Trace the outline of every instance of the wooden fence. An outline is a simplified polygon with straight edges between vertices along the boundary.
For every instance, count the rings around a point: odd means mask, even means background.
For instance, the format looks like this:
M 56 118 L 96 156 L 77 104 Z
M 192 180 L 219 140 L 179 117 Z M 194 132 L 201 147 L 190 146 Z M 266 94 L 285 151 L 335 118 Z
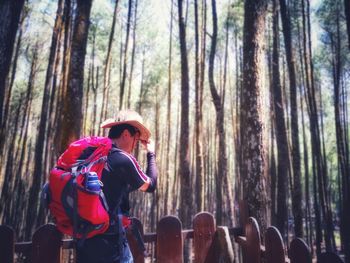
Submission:
M 139 229 L 146 244 L 155 244 L 155 258 L 157 263 L 171 263 L 183 262 L 184 241 L 190 239 L 192 244 L 191 258 L 197 263 L 234 262 L 234 252 L 231 239 L 241 247 L 243 263 L 312 263 L 310 250 L 304 241 L 298 238 L 293 240 L 287 250 L 279 232 L 275 227 L 269 227 L 264 235 L 265 247 L 261 243 L 261 238 L 258 223 L 253 217 L 247 218 L 244 228 L 230 228 L 223 226 L 216 226 L 214 216 L 206 211 L 195 215 L 193 222 L 193 230 L 183 230 L 182 225 L 178 218 L 173 216 L 163 217 L 158 223 L 156 233 L 144 234 L 141 222 L 134 218 L 133 222 Z M 47 224 L 40 227 L 34 234 L 31 242 L 15 243 L 14 231 L 9 227 L 0 225 L 0 263 L 15 263 L 15 253 L 27 256 L 25 262 L 38 263 L 63 263 L 62 254 L 63 249 L 74 249 L 74 242 L 70 239 L 64 239 L 53 224 Z M 141 250 L 132 234 L 128 232 L 128 239 L 135 263 L 145 262 L 145 253 Z M 334 263 L 343 262 L 335 253 L 323 253 L 318 262 L 323 263 L 327 262 Z

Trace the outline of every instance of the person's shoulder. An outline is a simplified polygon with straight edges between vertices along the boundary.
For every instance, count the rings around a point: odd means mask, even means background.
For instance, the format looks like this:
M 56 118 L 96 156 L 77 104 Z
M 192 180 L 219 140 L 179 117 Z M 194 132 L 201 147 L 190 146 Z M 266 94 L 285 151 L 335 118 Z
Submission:
M 110 154 L 108 159 L 112 162 L 119 162 L 117 163 L 124 162 L 132 162 L 133 159 L 131 155 L 118 148 L 113 147 L 111 150 Z

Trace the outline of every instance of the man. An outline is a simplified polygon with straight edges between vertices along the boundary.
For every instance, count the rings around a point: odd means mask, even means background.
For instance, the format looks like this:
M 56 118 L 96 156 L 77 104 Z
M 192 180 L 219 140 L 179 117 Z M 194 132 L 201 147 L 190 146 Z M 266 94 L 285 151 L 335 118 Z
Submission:
M 77 263 L 100 263 L 133 262 L 129 247 L 126 238 L 124 229 L 121 223 L 121 214 L 127 213 L 129 209 L 128 193 L 138 189 L 145 192 L 154 192 L 157 182 L 157 169 L 155 160 L 154 145 L 150 140 L 150 131 L 143 125 L 141 116 L 135 112 L 130 110 L 120 111 L 116 119 L 109 119 L 102 123 L 101 128 L 110 128 L 108 137 L 112 140 L 113 145 L 109 155 L 102 175 L 103 191 L 109 208 L 110 220 L 110 227 L 104 234 L 95 236 L 91 238 L 84 240 L 81 245 L 77 247 Z M 138 163 L 132 153 L 139 140 L 147 152 L 147 169 L 145 174 L 141 169 Z

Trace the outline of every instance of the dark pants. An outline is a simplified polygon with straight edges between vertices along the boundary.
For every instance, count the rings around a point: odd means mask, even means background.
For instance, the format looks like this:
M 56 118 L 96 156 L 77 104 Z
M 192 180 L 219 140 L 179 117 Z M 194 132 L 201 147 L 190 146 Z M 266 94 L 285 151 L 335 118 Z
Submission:
M 119 242 L 120 244 L 119 238 L 117 234 L 101 234 L 85 240 L 77 244 L 76 253 L 77 259 L 76 263 L 118 263 L 133 262 L 129 247 L 126 239 L 124 235 L 123 236 L 121 244 L 122 248 L 120 248 Z

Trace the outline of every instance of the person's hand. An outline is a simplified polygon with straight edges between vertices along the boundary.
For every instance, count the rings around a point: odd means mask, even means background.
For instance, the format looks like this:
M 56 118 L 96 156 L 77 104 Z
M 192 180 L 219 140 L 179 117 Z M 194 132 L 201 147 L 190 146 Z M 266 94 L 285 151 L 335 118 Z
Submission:
M 155 145 L 154 141 L 150 139 L 147 143 L 147 141 L 141 141 L 142 144 L 144 148 L 147 152 L 153 152 L 154 154 L 155 150 Z

